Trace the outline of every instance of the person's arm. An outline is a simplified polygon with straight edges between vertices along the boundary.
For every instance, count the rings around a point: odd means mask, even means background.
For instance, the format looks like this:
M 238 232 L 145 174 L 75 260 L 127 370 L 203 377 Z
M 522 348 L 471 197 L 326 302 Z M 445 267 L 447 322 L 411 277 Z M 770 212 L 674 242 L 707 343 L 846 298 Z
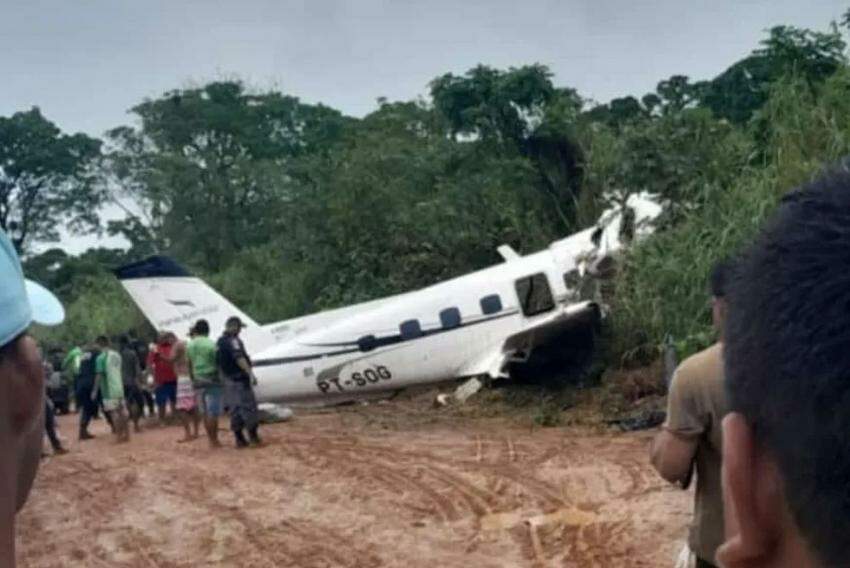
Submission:
M 257 380 L 252 368 L 245 356 L 239 356 L 236 361 L 239 368 L 249 376 L 253 385 L 257 385 Z
M 219 343 L 218 348 L 228 353 L 228 357 L 234 361 L 241 371 L 245 373 L 250 379 L 253 385 L 257 383 L 256 378 L 253 372 L 251 365 L 241 342 L 238 338 L 233 337 Z
M 694 379 L 683 376 L 678 373 L 673 378 L 668 396 L 667 418 L 661 430 L 653 440 L 650 449 L 650 461 L 661 477 L 671 483 L 679 483 L 684 489 L 689 485 L 693 464 L 701 435 L 705 429 L 704 421 L 700 415 L 694 391 Z
M 650 452 L 651 463 L 662 478 L 671 483 L 677 483 L 686 488 L 690 477 L 692 465 L 698 445 L 698 437 L 682 437 L 664 428 L 652 441 Z

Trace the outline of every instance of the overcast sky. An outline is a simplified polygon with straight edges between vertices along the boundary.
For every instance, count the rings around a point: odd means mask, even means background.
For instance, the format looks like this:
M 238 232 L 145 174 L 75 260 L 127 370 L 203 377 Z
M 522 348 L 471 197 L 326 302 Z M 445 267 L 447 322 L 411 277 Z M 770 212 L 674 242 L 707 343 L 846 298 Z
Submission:
M 0 116 L 36 105 L 65 131 L 80 131 L 99 136 L 109 128 L 132 121 L 126 110 L 146 97 L 156 97 L 164 91 L 219 78 L 240 77 L 255 88 L 273 87 L 309 102 L 321 102 L 358 117 L 375 109 L 378 96 L 403 101 L 426 93 L 429 80 L 448 71 L 460 73 L 481 62 L 501 68 L 539 62 L 553 69 L 556 85 L 576 87 L 582 95 L 601 102 L 628 94 L 641 95 L 651 90 L 659 80 L 680 72 L 696 79 L 711 78 L 755 47 L 766 29 L 779 23 L 824 30 L 850 6 L 846 0 L 717 0 L 700 2 L 685 0 L 564 0 L 482 1 L 460 0 L 396 1 L 178 0 L 0 0 Z M 64 243 L 73 252 L 93 243 L 91 237 Z

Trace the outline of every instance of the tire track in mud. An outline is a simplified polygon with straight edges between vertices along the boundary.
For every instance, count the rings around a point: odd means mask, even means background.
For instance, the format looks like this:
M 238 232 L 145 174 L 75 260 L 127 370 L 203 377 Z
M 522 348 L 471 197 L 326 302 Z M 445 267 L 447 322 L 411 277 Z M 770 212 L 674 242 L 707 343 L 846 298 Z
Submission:
M 130 445 L 112 446 L 102 439 L 73 447 L 70 455 L 44 462 L 35 493 L 20 525 L 32 538 L 22 549 L 21 565 L 39 568 L 69 565 L 130 568 L 187 568 L 200 565 L 371 568 L 437 566 L 654 566 L 663 564 L 681 538 L 689 516 L 689 496 L 666 491 L 644 461 L 643 439 L 561 430 L 523 430 L 505 422 L 395 430 L 327 414 L 268 428 L 265 449 L 240 452 L 227 448 L 211 453 L 203 443 L 175 446 L 176 430 L 158 430 L 134 438 Z M 668 505 L 673 498 L 685 506 Z
M 478 515 L 486 514 L 489 510 L 489 501 L 494 497 L 482 492 L 476 487 L 420 459 L 412 462 L 395 460 L 387 460 L 388 454 L 360 444 L 335 443 L 331 444 L 313 445 L 306 453 L 299 449 L 291 454 L 307 462 L 316 461 L 317 455 L 311 450 L 318 450 L 324 468 L 333 463 L 348 468 L 353 468 L 360 477 L 382 478 L 387 481 L 386 489 L 388 493 L 404 494 L 411 492 L 417 493 L 438 510 L 442 521 L 456 521 L 463 517 L 455 503 L 458 496 L 467 506 L 469 510 Z M 455 494 L 444 495 L 444 491 L 448 486 Z M 368 459 L 368 453 L 378 457 L 378 459 Z M 436 480 L 438 484 L 429 483 L 428 478 Z
M 394 474 L 402 478 L 417 470 L 432 479 L 450 486 L 456 500 L 466 501 L 468 512 L 480 518 L 495 510 L 511 509 L 509 501 L 499 490 L 506 481 L 527 492 L 545 509 L 561 509 L 574 506 L 572 500 L 556 487 L 533 476 L 534 468 L 568 453 L 557 447 L 549 447 L 538 453 L 527 447 L 520 448 L 509 438 L 500 439 L 501 450 L 495 461 L 482 460 L 483 448 L 493 442 L 477 436 L 473 443 L 475 450 L 469 458 L 436 455 L 421 451 L 399 451 L 380 445 L 334 441 L 322 446 L 321 451 L 332 463 L 342 460 L 366 468 L 383 468 L 384 472 L 395 469 Z M 551 527 L 523 523 L 509 533 L 532 566 L 547 566 L 551 563 L 580 566 L 609 566 L 613 563 L 628 562 L 629 547 L 622 542 L 630 522 L 626 520 L 598 521 L 578 525 L 555 521 Z M 616 469 L 603 477 L 607 499 L 633 498 L 652 489 L 645 467 L 635 461 L 627 460 L 616 464 Z M 438 464 L 450 465 L 464 472 L 484 476 L 484 489 L 459 478 L 458 473 L 448 471 Z M 571 458 L 582 464 L 594 461 L 592 453 L 571 446 L 576 452 Z M 591 506 L 584 503 L 583 509 L 595 512 L 601 503 Z M 613 480 L 620 477 L 626 485 L 615 488 Z
M 331 461 L 344 463 L 348 466 L 355 464 L 372 471 L 377 465 L 405 478 L 417 475 L 421 483 L 416 486 L 432 495 L 448 488 L 454 502 L 463 501 L 470 512 L 479 517 L 495 510 L 514 508 L 515 503 L 505 503 L 505 496 L 478 486 L 461 478 L 458 474 L 452 473 L 441 465 L 445 463 L 458 467 L 467 473 L 502 478 L 534 498 L 543 509 L 551 509 L 561 507 L 567 504 L 556 489 L 511 465 L 488 463 L 479 463 L 473 459 L 446 459 L 422 452 L 399 451 L 376 445 L 359 443 L 347 443 L 336 440 L 329 443 L 318 445 L 312 444 L 308 451 L 315 451 Z M 437 480 L 437 485 L 429 490 L 424 488 L 429 487 L 423 476 Z M 289 444 L 309 443 L 302 440 L 288 440 Z M 304 456 L 303 450 L 299 455 Z
M 278 567 L 282 565 L 303 566 L 337 566 L 345 568 L 376 568 L 383 565 L 382 560 L 373 554 L 361 551 L 357 543 L 339 533 L 302 518 L 296 520 L 282 519 L 276 526 L 265 526 L 246 512 L 249 507 L 232 505 L 222 502 L 222 497 L 211 498 L 203 484 L 191 484 L 192 490 L 188 492 L 168 489 L 164 490 L 181 499 L 188 497 L 191 504 L 205 508 L 212 518 L 226 510 L 225 515 L 244 528 L 244 536 L 250 546 L 248 550 L 235 553 L 233 557 L 239 559 L 241 565 Z M 214 481 L 220 493 L 227 492 L 235 498 L 240 494 L 231 478 L 215 474 Z M 184 468 L 175 473 L 185 474 Z M 248 559 L 253 561 L 249 564 L 243 564 Z

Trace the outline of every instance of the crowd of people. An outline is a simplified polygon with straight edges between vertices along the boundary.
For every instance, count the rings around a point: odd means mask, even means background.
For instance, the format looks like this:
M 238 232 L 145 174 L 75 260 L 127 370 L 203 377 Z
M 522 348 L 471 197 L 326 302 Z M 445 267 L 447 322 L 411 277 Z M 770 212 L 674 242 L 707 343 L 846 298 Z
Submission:
M 54 363 L 45 362 L 45 381 L 50 384 L 56 374 L 64 375 L 70 384 L 79 418 L 78 439 L 84 441 L 95 438 L 89 429 L 92 420 L 103 416 L 119 443 L 130 442 L 131 432 L 141 433 L 143 418 L 151 428 L 180 423 L 185 434 L 178 442 L 189 442 L 198 438 L 201 422 L 211 447 L 219 447 L 219 418 L 226 411 L 229 415 L 237 449 L 261 444 L 256 400 L 252 389 L 256 382 L 249 357 L 239 336 L 243 324 L 238 317 L 231 317 L 218 341 L 211 340 L 209 323 L 204 318 L 195 322 L 188 332 L 188 340 L 180 340 L 174 332 L 162 330 L 150 346 L 126 336 L 111 338 L 102 335 L 85 347 L 72 347 L 64 357 L 53 352 Z M 66 452 L 56 434 L 53 406 L 48 396 L 45 411 L 45 430 L 56 454 Z
M 720 331 L 718 344 L 680 364 L 670 386 L 667 421 L 651 446 L 651 461 L 663 477 L 686 488 L 696 474 L 696 510 L 689 542 L 692 563 L 699 566 L 817 568 L 849 565 L 845 548 L 850 539 L 850 348 L 850 170 L 841 167 L 789 193 L 757 239 L 731 262 L 718 265 L 711 279 L 714 321 Z M 76 396 L 80 403 L 80 439 L 89 439 L 88 422 L 100 405 L 120 441 L 129 439 L 128 417 L 136 428 L 148 385 L 140 377 L 152 374 L 159 421 L 178 413 L 185 428 L 185 439 L 196 437 L 202 416 L 213 447 L 220 408 L 228 408 L 237 447 L 259 442 L 251 362 L 239 337 L 242 322 L 232 317 L 216 344 L 209 339 L 209 327 L 202 319 L 193 326 L 188 344 L 164 331 L 145 358 L 145 374 L 139 359 L 119 340 L 119 352 L 105 336 L 80 353 Z M 0 444 L 6 455 L 0 462 L 0 566 L 14 566 L 14 518 L 26 501 L 38 467 L 44 421 L 44 370 L 36 342 L 26 331 L 32 323 L 58 324 L 64 316 L 61 305 L 48 291 L 24 279 L 18 257 L 8 238 L 0 231 Z

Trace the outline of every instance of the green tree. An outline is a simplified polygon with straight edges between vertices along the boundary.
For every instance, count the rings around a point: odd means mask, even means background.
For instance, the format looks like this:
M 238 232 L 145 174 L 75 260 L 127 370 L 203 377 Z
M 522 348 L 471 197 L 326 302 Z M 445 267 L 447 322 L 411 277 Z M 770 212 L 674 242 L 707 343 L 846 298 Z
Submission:
M 99 185 L 94 167 L 100 155 L 100 141 L 80 133 L 72 135 L 63 134 L 57 126 L 45 118 L 36 106 L 28 111 L 15 113 L 10 117 L 0 117 L 0 228 L 7 233 L 18 250 L 25 251 L 29 243 L 36 240 L 49 241 L 58 239 L 61 223 L 67 220 L 74 229 L 92 229 L 98 226 L 97 210 L 103 198 L 103 188 Z
M 207 270 L 219 270 L 228 264 L 239 249 L 265 242 L 282 227 L 285 206 L 290 199 L 294 170 L 290 167 L 300 156 L 330 151 L 334 141 L 341 137 L 347 121 L 340 113 L 323 106 L 304 105 L 295 98 L 272 92 L 255 94 L 246 91 L 240 82 L 216 82 L 200 88 L 172 91 L 157 99 L 147 101 L 133 108 L 141 123 L 138 129 L 120 127 L 108 133 L 112 147 L 109 156 L 110 173 L 136 208 L 127 207 L 128 221 L 111 225 L 112 232 L 120 232 L 140 247 L 146 240 L 153 243 L 152 248 L 169 251 Z
M 701 96 L 701 103 L 711 109 L 716 115 L 740 124 L 746 122 L 767 102 L 772 84 L 784 76 L 793 75 L 802 78 L 812 87 L 821 83 L 847 62 L 844 53 L 846 45 L 835 25 L 829 32 L 820 32 L 788 26 L 777 26 L 770 29 L 768 37 L 761 42 L 761 47 L 753 51 L 751 55 L 735 63 L 720 75 L 707 83 Z
M 487 146 L 489 154 L 499 152 L 508 160 L 521 156 L 529 158 L 539 177 L 534 186 L 544 193 L 564 231 L 573 227 L 575 220 L 575 203 L 580 189 L 581 159 L 580 149 L 572 136 L 572 126 L 582 106 L 582 100 L 574 90 L 566 88 L 557 89 L 551 82 L 552 73 L 547 67 L 537 64 L 503 71 L 480 65 L 459 76 L 449 73 L 434 79 L 430 85 L 434 108 L 447 120 L 453 139 L 466 140 Z
M 431 95 L 435 107 L 449 122 L 452 135 L 472 135 L 485 139 L 520 145 L 533 129 L 533 122 L 542 115 L 545 105 L 555 95 L 555 89 L 551 81 L 552 73 L 543 65 L 532 65 L 503 71 L 480 65 L 459 76 L 450 73 L 440 76 L 431 82 Z

